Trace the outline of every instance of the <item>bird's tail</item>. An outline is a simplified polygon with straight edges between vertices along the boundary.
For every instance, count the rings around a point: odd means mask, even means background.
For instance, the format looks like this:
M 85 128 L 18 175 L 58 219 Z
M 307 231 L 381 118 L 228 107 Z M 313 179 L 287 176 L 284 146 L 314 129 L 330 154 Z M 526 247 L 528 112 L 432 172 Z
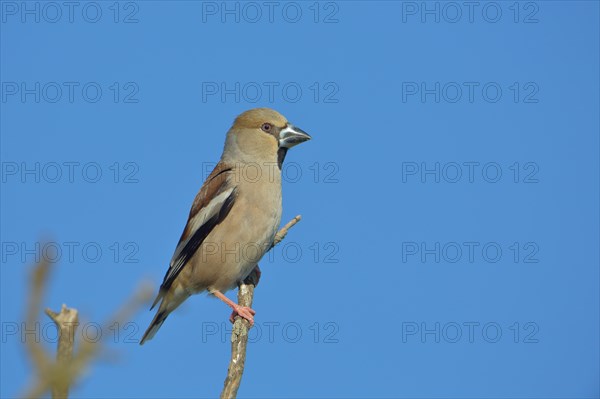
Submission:
M 178 307 L 188 296 L 186 295 L 175 295 L 169 292 L 164 292 L 161 290 L 150 310 L 154 308 L 156 304 L 160 301 L 160 305 L 156 314 L 142 338 L 139 345 L 143 345 L 148 340 L 152 339 L 156 333 L 160 328 L 170 313 Z
M 147 329 L 144 334 L 139 344 L 142 345 L 148 340 L 152 339 L 156 333 L 160 328 L 166 319 L 170 312 L 168 310 L 164 309 L 162 303 L 155 316 Z

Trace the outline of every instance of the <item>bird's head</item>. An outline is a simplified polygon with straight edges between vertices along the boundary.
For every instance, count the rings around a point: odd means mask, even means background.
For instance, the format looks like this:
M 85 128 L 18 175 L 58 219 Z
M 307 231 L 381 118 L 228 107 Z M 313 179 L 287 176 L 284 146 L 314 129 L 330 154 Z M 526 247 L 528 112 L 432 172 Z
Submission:
M 235 120 L 232 127 L 229 132 L 226 147 L 227 152 L 228 146 L 248 156 L 264 160 L 277 156 L 282 161 L 285 154 L 288 149 L 303 142 L 312 139 L 307 133 L 289 123 L 285 117 L 276 111 L 268 108 L 256 108 L 247 111 L 239 115 Z

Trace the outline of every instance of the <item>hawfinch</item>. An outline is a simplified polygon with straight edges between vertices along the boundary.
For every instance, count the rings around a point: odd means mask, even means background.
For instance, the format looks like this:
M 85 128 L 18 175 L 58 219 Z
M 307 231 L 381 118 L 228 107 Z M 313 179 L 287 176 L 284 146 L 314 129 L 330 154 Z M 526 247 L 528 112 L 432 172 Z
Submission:
M 170 313 L 191 295 L 207 291 L 233 308 L 232 316 L 239 315 L 253 323 L 254 309 L 240 306 L 226 297 L 223 293 L 234 288 L 249 275 L 272 245 L 281 220 L 282 210 L 281 167 L 288 149 L 311 138 L 306 132 L 290 124 L 279 112 L 266 108 L 257 108 L 245 112 L 237 117 L 227 135 L 221 159 L 204 183 L 192 204 L 187 223 L 176 248 L 158 294 L 151 309 L 161 302 L 157 312 L 139 344 L 142 344 L 153 337 Z

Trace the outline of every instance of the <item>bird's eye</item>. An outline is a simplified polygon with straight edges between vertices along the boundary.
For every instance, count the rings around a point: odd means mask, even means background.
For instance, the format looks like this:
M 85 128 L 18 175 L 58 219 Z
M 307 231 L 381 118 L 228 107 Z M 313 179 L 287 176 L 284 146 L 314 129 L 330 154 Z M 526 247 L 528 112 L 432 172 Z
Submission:
M 264 123 L 261 127 L 262 130 L 266 132 L 270 132 L 270 131 L 272 127 L 272 125 L 268 123 Z

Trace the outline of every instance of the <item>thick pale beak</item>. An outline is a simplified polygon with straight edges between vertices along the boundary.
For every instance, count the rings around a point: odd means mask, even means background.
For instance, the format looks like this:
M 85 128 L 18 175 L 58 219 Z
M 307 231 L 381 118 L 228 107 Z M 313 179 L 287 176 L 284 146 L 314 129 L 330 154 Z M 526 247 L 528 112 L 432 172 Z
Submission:
M 288 149 L 296 145 L 311 139 L 311 136 L 309 135 L 301 129 L 294 126 L 289 123 L 284 129 L 280 131 L 279 138 L 279 146 Z

